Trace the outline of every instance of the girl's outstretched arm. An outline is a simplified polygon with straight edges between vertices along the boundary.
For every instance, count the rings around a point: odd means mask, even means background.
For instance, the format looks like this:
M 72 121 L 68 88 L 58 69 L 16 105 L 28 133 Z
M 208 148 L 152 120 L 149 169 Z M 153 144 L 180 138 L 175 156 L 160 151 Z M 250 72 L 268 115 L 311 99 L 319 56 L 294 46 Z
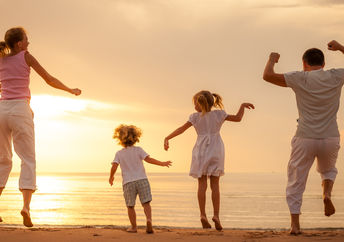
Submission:
M 239 122 L 241 121 L 244 114 L 244 112 L 245 108 L 249 109 L 253 109 L 255 108 L 253 104 L 249 103 L 242 103 L 237 114 L 235 115 L 228 115 L 225 120 L 235 122 Z
M 164 166 L 168 167 L 172 165 L 172 162 L 170 161 L 163 162 L 150 157 L 151 156 L 147 156 L 144 160 L 148 163 L 160 166 Z
M 73 89 L 70 88 L 66 86 L 60 81 L 54 77 L 49 74 L 40 64 L 29 52 L 26 52 L 25 57 L 25 59 L 28 65 L 34 69 L 45 81 L 47 84 L 57 89 L 63 90 L 70 93 L 75 95 L 79 95 L 81 94 L 81 90 L 77 88 Z
M 113 186 L 114 176 L 118 167 L 118 163 L 114 163 L 113 162 L 112 167 L 110 172 L 109 183 L 112 187 L 112 184 Z
M 187 122 L 182 126 L 178 128 L 165 138 L 164 143 L 164 149 L 167 150 L 168 150 L 169 146 L 169 140 L 181 134 L 190 127 L 193 125 L 188 121 L 189 122 Z

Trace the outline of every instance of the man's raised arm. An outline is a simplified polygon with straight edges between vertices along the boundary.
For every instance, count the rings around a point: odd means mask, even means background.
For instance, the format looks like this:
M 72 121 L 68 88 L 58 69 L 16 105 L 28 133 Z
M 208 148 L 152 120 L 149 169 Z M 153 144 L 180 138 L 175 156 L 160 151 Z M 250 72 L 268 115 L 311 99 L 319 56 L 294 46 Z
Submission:
M 281 56 L 277 53 L 272 52 L 270 55 L 265 68 L 263 75 L 263 79 L 266 81 L 279 86 L 283 87 L 287 87 L 285 79 L 283 74 L 279 74 L 274 72 L 274 65 L 279 62 L 278 61 L 280 57 Z

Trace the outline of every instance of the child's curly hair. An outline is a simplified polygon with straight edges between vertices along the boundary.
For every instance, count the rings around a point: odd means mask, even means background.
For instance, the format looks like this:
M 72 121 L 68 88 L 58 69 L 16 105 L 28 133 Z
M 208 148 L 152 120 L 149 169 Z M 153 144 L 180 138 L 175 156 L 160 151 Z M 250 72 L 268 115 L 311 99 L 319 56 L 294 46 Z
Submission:
M 139 142 L 139 138 L 141 137 L 142 133 L 141 129 L 133 125 L 127 125 L 121 124 L 115 129 L 113 137 L 114 139 L 118 139 L 120 145 L 121 145 L 124 147 L 128 147 L 132 146 L 137 142 Z

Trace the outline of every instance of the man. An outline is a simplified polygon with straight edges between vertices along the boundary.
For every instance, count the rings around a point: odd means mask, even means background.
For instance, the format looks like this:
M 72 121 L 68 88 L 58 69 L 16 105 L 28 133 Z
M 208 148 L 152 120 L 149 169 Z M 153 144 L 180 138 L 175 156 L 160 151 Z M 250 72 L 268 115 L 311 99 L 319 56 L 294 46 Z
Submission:
M 344 69 L 338 69 L 322 70 L 325 65 L 324 56 L 321 50 L 313 48 L 306 51 L 303 56 L 303 71 L 299 71 L 282 74 L 274 73 L 274 65 L 278 62 L 280 55 L 277 53 L 271 53 L 263 74 L 263 79 L 273 84 L 283 87 L 290 87 L 295 93 L 299 115 L 297 131 L 291 142 L 292 149 L 288 167 L 288 182 L 286 190 L 286 198 L 289 208 L 291 216 L 291 227 L 290 234 L 297 235 L 301 233 L 299 221 L 300 210 L 302 203 L 302 196 L 304 192 L 309 171 L 313 163 L 315 158 L 317 158 L 317 170 L 320 174 L 322 179 L 324 208 L 326 216 L 330 216 L 335 213 L 335 208 L 331 200 L 331 192 L 337 174 L 337 170 L 335 166 L 338 153 L 340 146 L 340 136 L 337 125 L 336 116 L 338 110 L 342 86 L 344 82 Z M 333 40 L 328 45 L 329 50 L 335 51 L 340 50 L 344 55 L 344 46 Z

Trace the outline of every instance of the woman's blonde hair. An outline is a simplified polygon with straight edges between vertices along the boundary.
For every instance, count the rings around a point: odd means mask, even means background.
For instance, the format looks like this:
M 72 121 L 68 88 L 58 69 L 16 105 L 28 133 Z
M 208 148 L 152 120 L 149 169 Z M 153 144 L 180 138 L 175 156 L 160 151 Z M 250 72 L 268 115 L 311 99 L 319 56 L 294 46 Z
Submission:
M 204 114 L 211 111 L 212 107 L 217 107 L 221 109 L 223 109 L 222 99 L 221 96 L 215 93 L 213 93 L 204 90 L 199 92 L 194 95 L 193 100 L 194 104 L 199 106 L 201 108 L 202 114 Z
M 141 137 L 142 133 L 141 129 L 133 125 L 126 125 L 122 124 L 116 128 L 114 132 L 113 138 L 116 139 L 118 139 L 120 145 L 121 145 L 124 147 L 128 147 L 132 146 L 137 142 L 139 142 L 139 138 Z
M 21 27 L 14 27 L 16 28 L 12 28 L 6 31 L 4 39 L 6 41 L 0 41 L 0 56 L 5 56 L 10 53 L 13 48 L 14 48 L 16 43 L 23 40 L 26 33 L 26 31 Z

